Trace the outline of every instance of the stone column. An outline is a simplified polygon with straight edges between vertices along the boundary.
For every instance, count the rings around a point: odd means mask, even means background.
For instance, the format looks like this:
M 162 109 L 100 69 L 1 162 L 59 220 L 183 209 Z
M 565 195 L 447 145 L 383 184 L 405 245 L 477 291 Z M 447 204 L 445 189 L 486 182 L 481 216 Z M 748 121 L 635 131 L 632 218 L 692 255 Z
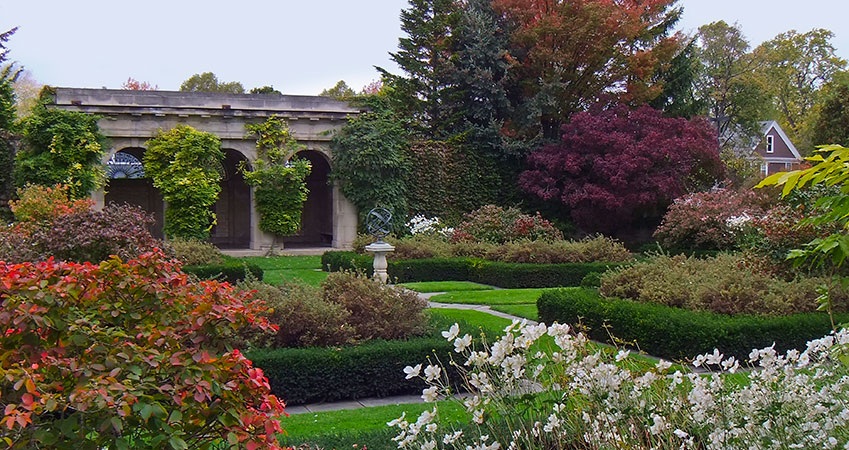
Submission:
M 374 278 L 386 284 L 388 280 L 388 275 L 387 271 L 388 265 L 386 258 L 386 254 L 395 250 L 395 248 L 391 245 L 382 241 L 378 241 L 365 247 L 365 250 L 374 254 L 374 259 L 373 266 L 374 270 L 373 277 Z

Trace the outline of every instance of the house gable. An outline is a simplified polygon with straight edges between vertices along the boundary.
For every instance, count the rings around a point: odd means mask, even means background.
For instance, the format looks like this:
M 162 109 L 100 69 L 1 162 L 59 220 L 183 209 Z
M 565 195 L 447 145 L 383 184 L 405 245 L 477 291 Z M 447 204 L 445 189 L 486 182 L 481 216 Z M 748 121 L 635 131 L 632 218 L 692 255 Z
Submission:
M 755 153 L 766 161 L 775 161 L 786 162 L 801 161 L 802 157 L 792 142 L 780 126 L 776 121 L 771 121 L 763 123 L 764 136 L 753 149 Z M 767 151 L 771 143 L 772 152 Z

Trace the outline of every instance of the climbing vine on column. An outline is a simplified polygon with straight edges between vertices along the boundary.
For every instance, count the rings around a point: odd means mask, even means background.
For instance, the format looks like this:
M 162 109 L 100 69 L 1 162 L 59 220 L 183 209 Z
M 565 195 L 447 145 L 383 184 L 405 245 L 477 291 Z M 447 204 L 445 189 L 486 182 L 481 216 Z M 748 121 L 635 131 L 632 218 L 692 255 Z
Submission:
M 221 189 L 220 184 L 221 175 L 219 170 L 224 156 L 219 138 L 210 133 L 199 131 L 187 125 L 179 125 L 173 129 L 165 131 L 160 130 L 153 139 L 147 142 L 147 148 L 143 160 L 145 172 L 153 181 L 154 186 L 160 190 L 167 205 L 165 215 L 164 232 L 168 238 L 184 238 L 207 239 L 215 217 L 212 207 L 215 203 Z
M 304 148 L 291 134 L 285 120 L 276 116 L 272 116 L 262 123 L 245 125 L 248 135 L 257 138 L 257 158 L 250 169 L 245 163 L 241 167 L 246 183 L 254 188 L 255 205 L 260 215 L 259 226 L 261 230 L 278 235 L 289 235 L 299 231 L 303 206 L 307 198 L 308 191 L 305 181 L 311 170 L 310 161 L 298 159 L 295 154 Z

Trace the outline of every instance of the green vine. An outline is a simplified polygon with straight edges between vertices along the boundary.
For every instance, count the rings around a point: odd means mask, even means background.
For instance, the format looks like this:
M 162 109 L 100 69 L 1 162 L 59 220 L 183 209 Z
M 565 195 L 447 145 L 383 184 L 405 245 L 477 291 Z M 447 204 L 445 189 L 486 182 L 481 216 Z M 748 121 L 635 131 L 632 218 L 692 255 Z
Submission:
M 158 188 L 167 204 L 165 215 L 164 232 L 170 238 L 207 239 L 216 217 L 212 209 L 221 189 L 219 168 L 224 156 L 219 138 L 210 133 L 198 131 L 187 125 L 178 125 L 174 129 L 167 131 L 158 131 L 155 137 L 148 142 L 143 162 L 146 174 L 153 180 L 154 186 Z
M 261 123 L 245 125 L 249 136 L 257 137 L 257 158 L 250 169 L 244 164 L 241 167 L 246 183 L 254 188 L 254 196 L 256 207 L 260 215 L 259 229 L 277 235 L 289 235 L 299 231 L 303 206 L 307 198 L 308 191 L 305 181 L 311 170 L 309 161 L 293 158 L 296 153 L 304 148 L 291 134 L 284 119 L 273 116 Z

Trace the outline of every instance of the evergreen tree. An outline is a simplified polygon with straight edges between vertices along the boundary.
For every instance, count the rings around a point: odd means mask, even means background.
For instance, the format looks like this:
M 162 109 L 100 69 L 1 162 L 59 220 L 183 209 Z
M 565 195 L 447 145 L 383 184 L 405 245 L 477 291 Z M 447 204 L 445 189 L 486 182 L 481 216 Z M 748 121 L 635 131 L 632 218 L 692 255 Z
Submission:
M 696 43 L 693 39 L 688 42 L 684 42 L 681 49 L 672 59 L 666 69 L 659 72 L 656 77 L 662 84 L 663 90 L 655 99 L 649 102 L 649 106 L 663 111 L 667 116 L 690 118 L 701 113 L 705 107 L 705 103 L 695 97 L 695 87 L 696 79 L 699 73 L 699 64 L 696 54 Z
M 394 110 L 410 119 L 418 134 L 426 138 L 442 138 L 451 127 L 452 115 L 448 106 L 449 100 L 454 95 L 447 90 L 451 83 L 453 70 L 451 58 L 454 53 L 455 34 L 459 17 L 459 12 L 455 0 L 410 0 L 410 7 L 401 13 L 401 27 L 407 36 L 399 39 L 399 51 L 389 55 L 407 75 L 407 77 L 393 75 L 381 68 L 376 68 L 381 72 L 389 86 L 389 99 Z

